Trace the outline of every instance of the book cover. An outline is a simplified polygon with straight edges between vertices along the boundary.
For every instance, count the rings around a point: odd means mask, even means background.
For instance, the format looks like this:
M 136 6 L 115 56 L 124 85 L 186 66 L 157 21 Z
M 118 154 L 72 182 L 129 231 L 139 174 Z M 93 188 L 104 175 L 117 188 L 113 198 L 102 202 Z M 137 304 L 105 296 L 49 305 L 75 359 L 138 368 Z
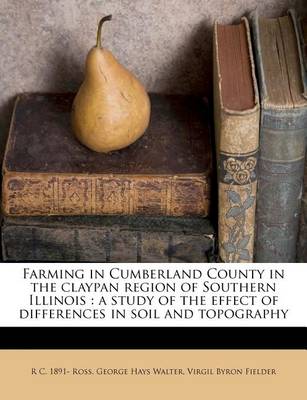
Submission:
M 211 96 L 213 20 L 238 21 L 242 12 L 255 6 L 255 0 L 237 1 L 143 1 L 24 1 L 0 1 L 1 51 L 0 131 L 7 135 L 6 121 L 16 94 L 24 90 L 57 92 L 77 89 L 81 83 L 85 54 L 95 42 L 95 28 L 105 13 L 112 12 L 114 19 L 104 26 L 100 37 L 103 47 L 108 50 L 143 83 L 147 91 L 186 94 L 178 97 L 152 95 L 154 118 L 150 128 L 153 153 L 149 153 L 147 138 L 107 158 L 88 151 L 76 142 L 70 132 L 70 108 L 73 95 L 22 95 L 15 110 L 9 142 L 10 147 L 5 163 L 4 190 L 14 214 L 1 217 L 2 245 L 6 262 L 0 263 L 0 399 L 5 400 L 187 400 L 306 400 L 307 343 L 307 267 L 296 264 L 208 263 L 215 236 L 209 218 L 196 214 L 201 198 L 190 188 L 196 182 L 209 194 L 211 175 L 210 157 L 202 146 L 204 106 L 198 99 L 196 108 L 191 93 Z M 232 185 L 231 207 L 239 206 L 238 196 L 245 187 L 240 178 L 249 176 L 243 163 L 231 163 L 226 165 L 242 185 Z M 269 15 L 278 15 L 289 0 L 259 0 L 256 6 Z M 172 210 L 184 209 L 185 216 L 165 216 L 168 204 Z M 192 126 L 197 138 L 180 139 L 183 131 Z M 214 218 L 215 198 L 205 196 L 210 213 Z M 240 242 L 240 250 L 250 249 L 252 239 Z M 186 116 L 194 108 L 200 110 L 200 119 Z M 171 185 L 186 182 L 180 193 Z M 248 131 L 242 123 L 242 144 Z M 93 215 L 69 215 L 74 210 Z M 235 117 L 226 115 L 224 122 L 231 123 Z M 237 29 L 245 34 L 245 21 Z M 33 215 L 33 203 L 36 210 L 44 215 Z M 233 152 L 239 162 L 240 149 Z M 162 178 L 167 180 L 167 188 L 162 187 Z M 251 68 L 251 63 L 244 61 L 244 67 Z M 258 146 L 252 141 L 252 153 Z M 253 212 L 254 200 L 247 213 Z M 67 215 L 51 215 L 63 211 Z M 246 53 L 246 41 L 241 44 Z M 26 186 L 24 175 L 30 179 Z M 205 133 L 208 123 L 205 115 Z M 154 260 L 160 263 L 145 263 Z
M 301 207 L 301 211 L 299 231 L 299 237 L 297 245 L 297 261 L 300 262 L 307 262 L 307 158 L 306 156 L 305 163 L 304 182 L 302 202 Z
M 151 123 L 145 135 L 135 143 L 124 150 L 106 154 L 95 153 L 81 145 L 73 136 L 70 126 L 71 105 L 73 98 L 73 94 L 25 94 L 17 98 L 11 125 L 3 167 L 3 185 L 2 202 L 4 214 L 14 216 L 29 215 L 96 215 L 103 214 L 136 215 L 170 215 L 175 216 L 188 215 L 207 216 L 209 211 L 210 197 L 211 153 L 208 120 L 203 102 L 199 97 L 174 95 L 151 95 L 152 109 Z
M 298 44 L 298 34 L 296 18 L 292 10 L 287 15 L 276 19 L 270 19 L 259 17 L 257 13 L 253 14 L 253 25 L 254 43 L 260 87 L 261 107 L 260 147 L 256 221 L 257 225 L 257 236 L 255 250 L 255 261 L 260 262 L 294 262 L 296 258 L 296 251 L 302 192 L 305 149 L 305 139 L 307 124 L 307 101 L 304 96 L 304 86 L 301 54 Z
M 24 261 L 103 262 L 208 262 L 213 258 L 215 250 L 215 233 L 209 220 L 204 218 L 115 216 L 52 216 L 47 217 L 5 217 L 2 226 L 2 252 L 4 261 Z
M 299 238 L 297 248 L 297 262 L 307 262 L 307 208 L 307 157 L 306 155 L 305 162 L 304 181 L 303 194 L 301 208 L 301 212 L 299 232 Z M 298 26 L 300 35 L 302 55 L 304 63 L 303 63 L 305 70 L 305 82 L 307 82 L 306 74 L 307 68 L 307 18 L 300 18 Z M 307 130 L 306 133 L 307 136 Z M 306 142 L 307 145 L 307 139 Z

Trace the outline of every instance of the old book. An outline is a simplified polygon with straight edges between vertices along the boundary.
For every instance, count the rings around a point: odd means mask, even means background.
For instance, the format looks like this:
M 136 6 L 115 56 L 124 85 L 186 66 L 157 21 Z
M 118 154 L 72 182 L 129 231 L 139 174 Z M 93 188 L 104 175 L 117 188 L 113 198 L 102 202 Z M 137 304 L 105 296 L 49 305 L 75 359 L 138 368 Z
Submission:
M 299 262 L 303 262 L 307 263 L 307 157 L 306 155 L 305 163 L 304 184 L 302 202 L 301 207 L 301 211 L 299 231 L 299 239 L 297 245 L 297 261 Z
M 59 261 L 72 262 L 76 261 L 93 262 L 209 262 L 214 254 L 215 234 L 209 220 L 205 218 L 121 216 L 60 216 L 40 217 L 4 217 L 2 229 L 2 252 L 4 261 Z
M 6 215 L 18 216 L 23 215 L 97 215 L 102 214 L 137 215 L 167 215 L 178 216 L 189 215 L 206 216 L 209 210 L 210 191 L 211 155 L 208 121 L 203 101 L 199 98 L 191 96 L 172 96 L 151 94 L 152 116 L 150 125 L 145 135 L 134 144 L 125 149 L 107 154 L 96 153 L 81 145 L 73 136 L 70 126 L 70 114 L 73 94 L 26 94 L 18 97 L 13 115 L 3 167 L 3 210 Z
M 299 234 L 299 238 L 297 248 L 297 262 L 307 262 L 307 154 L 306 152 L 305 161 L 304 185 L 302 201 L 301 208 L 301 212 Z M 302 18 L 299 22 L 299 30 L 300 34 L 302 55 L 304 63 L 305 73 L 305 81 L 307 84 L 307 22 L 307 18 Z
M 307 71 L 307 17 L 303 18 L 300 18 L 299 20 L 298 29 L 300 34 L 301 48 L 303 59 L 304 64 L 305 68 L 305 71 Z
M 253 14 L 254 39 L 260 86 L 260 92 L 262 113 L 260 135 L 260 149 L 257 206 L 257 219 L 256 262 L 294 262 L 296 258 L 296 250 L 302 193 L 305 147 L 305 138 L 307 123 L 307 101 L 304 95 L 304 88 L 302 62 L 300 49 L 298 43 L 298 35 L 297 22 L 293 11 L 289 11 L 288 15 L 273 19 L 260 18 L 257 14 Z
M 219 199 L 218 222 L 219 228 L 218 232 L 219 256 L 222 261 L 229 262 L 253 262 L 253 256 L 257 176 L 257 164 L 259 137 L 259 102 L 248 20 L 244 17 L 240 24 L 234 25 L 226 25 L 215 24 L 214 35 L 214 82 L 215 126 L 218 172 L 218 195 Z

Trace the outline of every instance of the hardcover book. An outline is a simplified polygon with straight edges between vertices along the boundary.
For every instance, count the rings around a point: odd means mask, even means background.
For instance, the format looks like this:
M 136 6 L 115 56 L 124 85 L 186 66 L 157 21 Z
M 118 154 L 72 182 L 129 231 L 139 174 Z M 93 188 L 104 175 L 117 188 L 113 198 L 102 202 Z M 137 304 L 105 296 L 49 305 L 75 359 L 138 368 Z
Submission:
M 259 79 L 262 114 L 261 118 L 259 170 L 258 181 L 257 210 L 256 218 L 257 222 L 256 257 L 256 262 L 295 262 L 300 210 L 301 205 L 305 150 L 305 139 L 307 124 L 307 102 L 304 89 L 302 59 L 300 50 L 296 17 L 293 11 L 289 11 L 288 15 L 274 19 L 260 18 L 257 14 L 253 15 L 254 40 Z
M 150 126 L 143 137 L 128 148 L 108 154 L 96 153 L 81 145 L 73 136 L 70 126 L 70 116 L 73 94 L 25 94 L 17 98 L 11 124 L 3 166 L 3 214 L 14 216 L 49 215 L 90 215 L 107 214 L 138 215 L 206 216 L 209 210 L 210 198 L 211 153 L 208 123 L 204 103 L 201 99 L 191 96 L 151 95 L 152 113 Z
M 196 217 L 189 218 L 179 217 L 154 217 L 120 216 L 50 216 L 48 217 L 5 217 L 2 226 L 2 244 L 3 260 L 8 261 L 52 261 L 75 262 L 79 261 L 90 262 L 208 262 L 214 257 L 215 233 L 208 219 Z
M 244 17 L 240 24 L 224 26 L 216 23 L 214 30 L 214 81 L 215 127 L 218 169 L 218 187 L 219 199 L 218 222 L 219 258 L 225 262 L 253 262 L 255 215 L 257 179 L 257 164 L 259 137 L 259 102 L 248 20 Z
M 297 261 L 299 262 L 303 262 L 307 263 L 307 155 L 306 157 L 305 163 L 304 184 L 303 195 L 301 209 L 300 225 L 299 234 L 299 238 L 297 248 Z
M 307 262 L 307 155 L 306 153 L 305 162 L 304 182 L 303 199 L 302 197 L 301 211 L 300 224 L 299 237 L 297 249 L 297 262 Z M 305 75 L 307 70 L 307 18 L 300 19 L 300 24 L 299 26 L 300 30 L 301 46 L 305 69 Z M 306 75 L 305 76 L 305 82 L 307 82 Z
M 307 17 L 303 18 L 300 18 L 299 20 L 299 24 L 298 26 L 300 35 L 303 60 L 304 61 L 305 71 L 307 71 Z

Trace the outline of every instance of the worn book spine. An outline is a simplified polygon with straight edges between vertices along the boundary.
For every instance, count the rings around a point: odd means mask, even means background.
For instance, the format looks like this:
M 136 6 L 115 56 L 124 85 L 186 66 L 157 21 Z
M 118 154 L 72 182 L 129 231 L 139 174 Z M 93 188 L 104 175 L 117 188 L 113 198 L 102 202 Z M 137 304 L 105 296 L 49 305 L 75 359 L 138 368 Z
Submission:
M 257 222 L 256 262 L 295 262 L 300 209 L 301 205 L 305 146 L 304 141 L 307 113 L 282 112 L 279 116 L 276 112 L 264 111 L 261 132 L 261 151 L 259 161 L 259 176 Z
M 297 26 L 299 35 L 300 43 L 301 44 L 300 49 L 302 59 L 303 63 L 304 72 L 303 73 L 303 77 L 305 84 L 305 88 L 306 90 L 307 68 L 307 17 L 303 17 L 305 18 L 300 18 L 299 17 Z
M 260 147 L 257 204 L 256 218 L 257 222 L 257 236 L 255 244 L 255 262 L 296 262 L 296 251 L 301 203 L 305 152 L 305 138 L 307 123 L 307 107 L 282 109 L 271 107 L 264 107 L 262 102 L 262 110 L 260 134 Z M 253 14 L 254 45 L 259 77 L 260 93 L 261 99 L 265 99 L 267 91 L 264 79 L 262 61 L 258 20 L 257 14 Z M 296 20 L 293 12 L 290 12 L 296 33 L 298 39 Z
M 4 261 L 52 261 L 75 262 L 79 261 L 88 262 L 209 262 L 214 258 L 215 242 L 215 234 L 208 220 L 201 218 L 195 219 L 139 217 L 93 217 L 4 217 L 2 229 L 2 255 Z
M 4 171 L 3 182 L 2 201 L 4 214 L 14 216 L 22 215 L 26 216 L 37 215 L 100 215 L 105 214 L 134 215 L 166 215 L 175 216 L 190 215 L 207 216 L 209 211 L 210 188 L 208 177 L 201 174 L 193 176 L 160 176 L 148 177 L 144 176 L 94 175 L 82 175 L 30 173 L 24 173 Z
M 297 261 L 299 262 L 303 262 L 307 263 L 307 154 L 305 160 L 304 184 L 303 195 L 301 207 L 300 225 L 299 230 L 299 239 L 297 245 Z
M 301 207 L 301 211 L 299 231 L 299 239 L 297 245 L 297 262 L 307 262 L 307 151 L 306 153 L 305 162 L 304 181 L 302 202 Z M 301 43 L 302 57 L 304 64 L 305 77 L 304 75 L 305 89 L 307 86 L 307 17 L 306 17 L 299 20 L 299 24 L 298 25 Z M 306 146 L 307 144 L 307 137 L 306 138 Z M 307 135 L 307 129 L 305 134 Z
M 219 200 L 218 225 L 219 259 L 224 262 L 253 262 L 255 215 L 257 179 L 257 166 L 259 135 L 259 101 L 251 43 L 249 25 L 247 19 L 242 18 L 246 29 L 254 93 L 254 108 L 242 111 L 230 110 L 224 107 L 221 94 L 221 77 L 219 63 L 219 50 L 217 38 L 217 24 L 215 24 L 214 39 L 214 83 L 215 125 L 218 173 L 218 194 Z

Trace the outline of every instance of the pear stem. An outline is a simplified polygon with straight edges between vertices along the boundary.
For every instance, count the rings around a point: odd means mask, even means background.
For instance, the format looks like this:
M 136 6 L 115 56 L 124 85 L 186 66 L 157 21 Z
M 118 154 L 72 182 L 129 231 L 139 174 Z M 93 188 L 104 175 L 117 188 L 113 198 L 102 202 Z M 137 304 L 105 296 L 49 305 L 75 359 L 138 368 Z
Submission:
M 103 17 L 99 22 L 98 26 L 97 35 L 96 47 L 100 48 L 102 47 L 101 40 L 101 35 L 102 25 L 107 21 L 111 21 L 112 19 L 112 15 L 108 15 L 108 16 Z

